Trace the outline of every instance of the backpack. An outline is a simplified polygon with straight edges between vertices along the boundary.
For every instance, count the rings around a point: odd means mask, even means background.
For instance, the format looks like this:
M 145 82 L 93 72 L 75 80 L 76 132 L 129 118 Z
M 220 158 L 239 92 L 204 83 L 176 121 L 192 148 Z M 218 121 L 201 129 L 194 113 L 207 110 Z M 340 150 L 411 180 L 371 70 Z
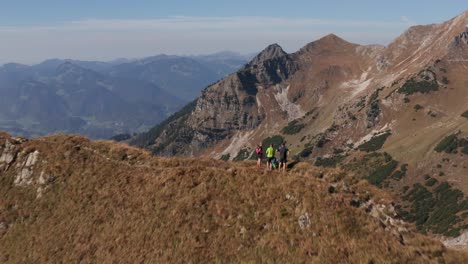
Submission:
M 277 169 L 278 167 L 278 163 L 276 158 L 273 158 L 271 164 L 273 169 Z
M 260 154 L 262 151 L 262 149 L 259 145 L 256 149 L 256 154 Z

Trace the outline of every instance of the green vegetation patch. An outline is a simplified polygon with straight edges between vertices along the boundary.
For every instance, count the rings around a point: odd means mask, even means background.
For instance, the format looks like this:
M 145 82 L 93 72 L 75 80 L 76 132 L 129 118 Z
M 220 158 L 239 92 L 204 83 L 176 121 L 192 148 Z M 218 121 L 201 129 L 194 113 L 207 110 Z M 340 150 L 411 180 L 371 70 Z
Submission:
M 450 83 L 447 77 L 444 76 L 442 79 L 442 83 L 446 85 Z
M 444 151 L 448 153 L 451 153 L 455 147 L 456 150 L 457 145 L 458 145 L 456 141 L 457 141 L 457 136 L 454 134 L 446 137 L 440 141 L 438 145 L 436 146 L 434 150 L 437 152 L 441 152 Z
M 323 133 L 319 133 L 321 134 L 318 134 L 318 138 L 316 142 L 316 147 L 321 148 L 328 142 L 329 142 L 329 141 Z
M 255 155 L 252 152 L 245 148 L 242 148 L 238 153 L 236 157 L 234 157 L 233 161 L 241 161 L 249 159 L 250 156 L 251 158 L 251 155 Z
M 392 178 L 398 180 L 402 179 L 402 178 L 407 174 L 401 171 L 402 170 L 398 170 L 396 171 L 392 174 Z
M 382 184 L 388 176 L 390 176 L 397 166 L 398 162 L 394 160 L 391 160 L 391 161 L 387 163 L 380 166 L 376 167 L 374 171 L 368 175 L 363 178 L 367 179 L 371 184 L 373 184 L 379 187 L 382 187 Z
M 310 156 L 312 154 L 313 146 L 307 146 L 309 147 L 305 147 L 299 154 L 298 153 L 299 157 L 306 158 Z
M 429 178 L 428 180 L 427 178 L 425 185 L 429 187 L 431 187 L 435 185 L 438 181 L 434 178 Z
M 466 111 L 465 112 L 461 114 L 461 116 L 467 118 L 468 120 L 468 110 Z
M 264 139 L 262 142 L 264 150 L 264 151 L 271 145 L 269 144 L 273 144 L 275 148 L 279 146 L 281 143 L 285 142 L 284 138 L 282 136 L 278 135 L 275 135 Z
M 368 141 L 358 146 L 358 148 L 359 150 L 369 152 L 378 150 L 382 147 L 386 140 L 391 134 L 390 132 L 386 132 L 386 133 L 376 136 L 372 138 Z
M 408 164 L 404 164 L 399 168 L 401 169 L 396 171 L 392 174 L 392 178 L 396 180 L 399 180 L 406 176 L 406 175 Z
M 461 152 L 465 154 L 468 154 L 468 138 L 458 138 L 457 134 L 452 134 L 442 139 L 434 149 L 437 152 L 441 152 L 443 151 L 447 153 L 456 153 L 458 152 L 458 148 L 462 148 Z
M 418 104 L 417 103 L 414 107 L 414 108 L 416 112 L 424 108 L 422 107 L 424 106 L 422 106 Z
M 447 235 L 448 236 L 458 236 L 462 227 L 457 227 L 456 225 L 464 220 L 459 216 L 461 212 L 466 212 L 468 209 L 468 201 L 460 190 L 454 189 L 446 182 L 440 184 L 431 192 L 419 183 L 413 185 L 413 188 L 402 198 L 405 200 L 411 202 L 410 210 L 407 211 L 399 209 L 400 215 L 402 215 L 406 221 L 414 222 L 419 230 L 425 232 L 429 231 L 434 233 Z
M 315 166 L 330 167 L 335 167 L 346 157 L 342 155 L 337 155 L 332 157 L 326 158 L 317 157 L 315 164 Z
M 394 160 L 389 154 L 385 153 L 378 153 L 374 152 L 364 156 L 361 160 L 356 160 L 344 166 L 344 169 L 352 171 L 366 179 L 371 183 L 379 187 L 383 187 L 384 182 L 395 174 L 393 173 L 398 166 L 398 162 Z M 406 173 L 406 166 L 403 165 L 400 173 Z
M 426 80 L 418 81 L 417 81 L 413 78 L 410 79 L 396 92 L 404 94 L 409 95 L 416 93 L 429 93 L 433 91 L 437 91 L 439 88 L 439 86 L 435 80 L 431 81 Z
M 300 124 L 298 120 L 294 120 L 290 122 L 289 122 L 287 126 L 282 129 L 282 133 L 284 134 L 291 135 L 299 133 L 305 126 L 305 125 L 301 123 Z
M 220 158 L 220 160 L 227 161 L 230 159 L 230 154 L 229 153 L 227 154 L 223 154 Z

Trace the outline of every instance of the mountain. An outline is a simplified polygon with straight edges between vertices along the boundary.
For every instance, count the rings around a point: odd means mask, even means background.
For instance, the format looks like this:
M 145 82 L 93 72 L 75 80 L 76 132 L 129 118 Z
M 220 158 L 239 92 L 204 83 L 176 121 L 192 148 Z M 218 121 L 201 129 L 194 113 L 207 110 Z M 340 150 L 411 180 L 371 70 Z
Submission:
M 187 101 L 191 101 L 197 97 L 202 89 L 216 81 L 235 71 L 248 61 L 244 57 L 235 53 L 226 52 L 202 56 L 185 56 L 163 55 L 154 56 L 117 65 L 105 71 L 112 76 L 122 77 L 150 82 L 175 95 Z
M 80 133 L 96 138 L 108 138 L 118 133 L 130 133 L 140 131 L 162 120 L 169 114 L 177 110 L 184 102 L 152 84 L 139 81 L 113 78 L 88 69 L 83 68 L 70 62 L 48 61 L 39 65 L 28 66 L 9 64 L 0 68 L 0 122 L 1 129 L 5 129 L 14 133 L 31 136 L 57 132 Z
M 468 193 L 468 168 L 466 156 L 468 152 L 468 88 L 467 60 L 468 56 L 468 10 L 453 19 L 439 24 L 411 27 L 387 46 L 354 44 L 331 34 L 309 44 L 290 55 L 275 44 L 268 47 L 237 72 L 206 88 L 195 101 L 156 127 L 132 139 L 131 145 L 146 148 L 156 155 L 200 156 L 228 160 L 255 159 L 254 148 L 260 142 L 266 144 L 286 141 L 296 161 L 309 161 L 321 166 L 340 167 L 348 173 L 355 173 L 395 195 L 399 212 L 407 221 L 414 222 L 420 231 L 436 235 L 457 236 L 468 229 L 468 201 L 464 198 Z
M 468 257 L 465 253 L 447 248 L 440 242 L 416 232 L 413 226 L 397 218 L 391 196 L 367 183 L 333 169 L 321 169 L 306 163 L 298 164 L 284 176 L 274 172 L 267 175 L 256 169 L 253 162 L 232 163 L 207 159 L 171 159 L 154 157 L 145 151 L 108 141 L 92 141 L 80 136 L 56 135 L 27 140 L 0 133 L 0 249 L 0 260 L 5 263 L 69 262 L 145 262 L 152 263 L 223 262 L 399 263 L 462 263 Z
M 145 58 L 140 60 L 120 59 L 108 62 L 52 59 L 31 66 L 12 63 L 0 67 L 0 92 L 2 105 L 0 107 L 0 129 L 27 136 L 35 136 L 59 132 L 78 133 L 95 138 L 109 138 L 115 135 L 126 135 L 144 131 L 163 120 L 169 115 L 180 109 L 183 104 L 194 99 L 205 86 L 240 68 L 246 62 L 241 55 L 229 52 L 191 57 L 168 56 L 164 55 Z

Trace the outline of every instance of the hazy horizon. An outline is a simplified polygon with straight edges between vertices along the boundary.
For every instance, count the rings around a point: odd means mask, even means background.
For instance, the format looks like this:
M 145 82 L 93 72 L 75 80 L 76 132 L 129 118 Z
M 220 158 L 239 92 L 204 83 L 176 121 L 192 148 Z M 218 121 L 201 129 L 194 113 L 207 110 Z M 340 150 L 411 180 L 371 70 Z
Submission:
M 39 2 L 21 1 L 5 3 L 0 11 L 0 64 L 11 63 L 34 64 L 52 58 L 94 61 L 108 61 L 121 58 L 135 59 L 162 54 L 175 55 L 196 55 L 211 54 L 226 50 L 243 54 L 257 53 L 270 44 L 277 43 L 290 53 L 298 50 L 305 45 L 325 35 L 333 33 L 348 41 L 360 44 L 375 44 L 386 45 L 412 25 L 438 23 L 449 19 L 468 9 L 468 4 L 459 3 L 455 6 L 442 2 L 426 1 L 424 7 L 417 3 L 401 1 L 386 3 L 375 3 L 369 0 L 352 3 L 333 0 L 322 3 L 301 0 L 287 3 L 283 1 L 238 1 L 234 3 L 221 3 L 211 0 L 195 3 L 189 1 L 177 0 L 162 4 L 157 1 L 136 0 L 132 2 L 103 0 L 98 3 L 86 0 L 77 3 L 47 0 Z
M 166 53 L 150 54 L 138 57 L 117 57 L 108 59 L 98 60 L 100 59 L 89 60 L 76 58 L 62 57 L 63 58 L 56 57 L 52 57 L 43 59 L 38 61 L 28 62 L 20 62 L 14 61 L 0 62 L 0 67 L 10 63 L 30 66 L 35 65 L 51 60 L 63 60 L 67 61 L 69 60 L 73 61 L 92 62 L 100 62 L 109 63 L 121 60 L 124 61 L 133 61 L 158 56 L 167 56 L 190 57 L 207 56 L 225 53 L 232 53 L 244 57 L 256 56 L 255 55 L 262 50 L 254 52 L 246 53 L 242 53 L 234 51 L 228 50 L 220 50 L 222 51 L 217 51 L 209 53 L 191 54 L 168 54 Z

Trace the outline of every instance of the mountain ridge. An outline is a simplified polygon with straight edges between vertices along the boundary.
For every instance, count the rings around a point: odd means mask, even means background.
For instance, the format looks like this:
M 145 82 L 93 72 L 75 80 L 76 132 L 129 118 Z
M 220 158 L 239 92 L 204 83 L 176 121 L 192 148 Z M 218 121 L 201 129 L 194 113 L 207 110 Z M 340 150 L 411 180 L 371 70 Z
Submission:
M 158 133 L 147 133 L 136 137 L 130 140 L 130 144 L 148 149 L 156 155 L 171 156 L 198 156 L 234 160 L 256 159 L 254 150 L 257 144 L 286 141 L 295 161 L 307 161 L 320 164 L 325 160 L 335 166 L 356 166 L 348 156 L 358 159 L 370 159 L 370 166 L 380 173 L 366 169 L 369 178 L 379 175 L 375 183 L 401 197 L 408 192 L 423 190 L 431 193 L 444 188 L 453 188 L 468 194 L 468 165 L 463 149 L 468 133 L 468 124 L 462 115 L 467 109 L 468 96 L 465 58 L 468 54 L 468 45 L 462 44 L 455 46 L 451 45 L 465 31 L 468 17 L 463 14 L 453 19 L 439 24 L 411 27 L 386 47 L 357 45 L 345 41 L 334 35 L 329 35 L 311 43 L 294 53 L 287 54 L 277 45 L 267 47 L 260 60 L 254 59 L 236 73 L 206 88 L 192 106 L 157 128 Z M 456 235 L 467 229 L 468 221 L 465 209 L 456 207 L 455 217 L 448 225 L 430 223 L 437 220 L 420 220 L 419 228 L 428 232 Z M 442 153 L 435 151 L 436 146 L 452 139 L 453 150 Z M 407 208 L 421 206 L 415 201 L 401 198 L 398 203 Z M 440 213 L 435 206 L 427 209 L 429 219 Z M 409 219 L 414 219 L 409 209 L 402 209 Z M 378 165 L 384 162 L 387 172 L 381 172 Z M 376 157 L 362 156 L 363 152 L 375 153 Z M 384 153 L 388 154 L 385 159 L 375 158 Z M 401 176 L 403 163 L 406 177 Z M 396 162 L 387 163 L 390 158 Z M 450 180 L 449 186 L 444 179 Z
M 0 248 L 0 259 L 4 262 L 46 262 L 55 261 L 72 262 L 76 261 L 105 262 L 118 260 L 126 262 L 182 262 L 214 260 L 233 262 L 251 261 L 262 262 L 270 260 L 331 263 L 342 262 L 387 262 L 462 263 L 466 253 L 447 248 L 441 243 L 415 231 L 414 227 L 398 218 L 390 195 L 337 169 L 318 168 L 306 163 L 298 164 L 287 174 L 265 173 L 256 169 L 254 162 L 233 163 L 206 159 L 183 159 L 155 157 L 146 151 L 109 141 L 91 141 L 78 135 L 56 135 L 32 139 L 16 138 L 0 132 Z M 35 243 L 37 237 L 41 237 L 41 243 Z

